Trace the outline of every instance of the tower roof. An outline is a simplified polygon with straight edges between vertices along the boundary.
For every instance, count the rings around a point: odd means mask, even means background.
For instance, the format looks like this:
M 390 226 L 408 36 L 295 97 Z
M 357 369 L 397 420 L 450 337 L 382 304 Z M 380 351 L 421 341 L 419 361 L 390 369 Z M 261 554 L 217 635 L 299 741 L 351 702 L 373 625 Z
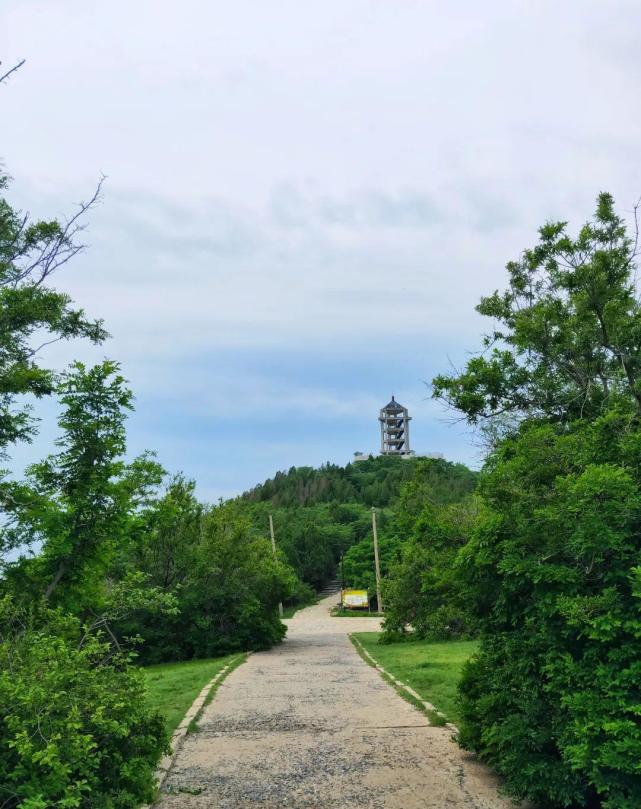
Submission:
M 398 413 L 402 412 L 406 409 L 395 400 L 393 395 L 391 400 L 382 410 L 389 412 L 398 412 Z

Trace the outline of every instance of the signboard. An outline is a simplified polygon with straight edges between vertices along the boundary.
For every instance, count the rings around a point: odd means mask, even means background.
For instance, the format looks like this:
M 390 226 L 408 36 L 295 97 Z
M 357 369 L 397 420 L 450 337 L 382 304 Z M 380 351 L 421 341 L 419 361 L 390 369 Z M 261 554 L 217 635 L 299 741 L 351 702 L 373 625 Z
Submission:
M 369 608 L 368 590 L 347 589 L 342 591 L 342 606 L 345 608 Z

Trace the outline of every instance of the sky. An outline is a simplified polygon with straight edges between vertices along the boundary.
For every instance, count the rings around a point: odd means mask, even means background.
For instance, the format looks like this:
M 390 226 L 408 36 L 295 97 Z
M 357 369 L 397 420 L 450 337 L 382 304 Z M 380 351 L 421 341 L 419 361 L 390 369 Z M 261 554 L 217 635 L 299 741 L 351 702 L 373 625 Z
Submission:
M 365 0 L 233 0 L 152 1 L 4 0 L 0 6 L 0 58 L 5 68 L 25 57 L 27 63 L 0 90 L 0 159 L 13 180 L 9 201 L 37 217 L 66 217 L 106 177 L 101 203 L 92 211 L 83 238 L 89 248 L 54 280 L 92 315 L 104 318 L 112 337 L 98 349 L 77 343 L 53 347 L 44 359 L 58 368 L 76 357 L 91 362 L 117 358 L 137 397 L 129 428 L 130 453 L 152 448 L 167 469 L 194 478 L 203 499 L 233 496 L 289 466 L 347 462 L 355 451 L 378 451 L 378 411 L 393 395 L 411 411 L 413 449 L 478 466 L 483 456 L 474 435 L 429 394 L 432 376 L 458 367 L 478 349 L 487 324 L 473 310 L 480 297 L 506 285 L 505 263 L 536 241 L 536 229 L 547 220 L 568 220 L 575 229 L 591 215 L 598 191 L 611 191 L 626 217 L 641 194 L 640 146 L 641 138 L 639 5 L 635 0 L 495 1 Z M 14 452 L 14 470 L 49 451 L 55 432 L 53 403 L 40 407 L 41 435 L 34 445 Z

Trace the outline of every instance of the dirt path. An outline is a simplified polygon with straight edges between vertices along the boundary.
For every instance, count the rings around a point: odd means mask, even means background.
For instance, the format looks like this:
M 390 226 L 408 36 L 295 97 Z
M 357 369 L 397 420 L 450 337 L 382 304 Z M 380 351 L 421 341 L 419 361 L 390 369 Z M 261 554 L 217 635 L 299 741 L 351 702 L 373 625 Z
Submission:
M 453 744 L 448 730 L 429 726 L 426 717 L 402 699 L 375 671 L 361 660 L 348 639 L 348 632 L 376 630 L 376 619 L 331 618 L 327 611 L 336 600 L 336 595 L 296 614 L 290 621 L 287 642 L 267 652 L 253 655 L 227 678 L 200 720 L 198 732 L 187 737 L 167 780 L 160 806 L 164 809 L 244 809 L 255 806 L 264 809 L 388 809 L 414 809 L 422 806 L 437 809 L 508 809 L 513 804 L 498 795 L 492 774 Z

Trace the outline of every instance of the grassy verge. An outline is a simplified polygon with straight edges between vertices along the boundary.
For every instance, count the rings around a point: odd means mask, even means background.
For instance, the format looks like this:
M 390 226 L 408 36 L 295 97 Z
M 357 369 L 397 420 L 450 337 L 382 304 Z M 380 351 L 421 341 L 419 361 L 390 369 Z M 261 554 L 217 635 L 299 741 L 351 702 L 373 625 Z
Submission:
M 239 657 L 238 653 L 219 658 L 152 665 L 143 669 L 147 685 L 149 704 L 165 716 L 169 732 L 173 733 L 196 697 L 207 683 L 232 659 Z
M 468 658 L 476 651 L 477 645 L 476 641 L 454 641 L 442 642 L 410 641 L 393 644 L 378 644 L 379 632 L 354 633 L 353 634 L 371 656 L 388 672 L 411 687 L 426 700 L 430 702 L 452 722 L 457 723 L 458 715 L 456 700 L 456 688 L 462 667 Z
M 331 617 L 343 617 L 364 618 L 373 617 L 379 618 L 384 617 L 382 613 L 372 611 L 372 613 L 364 610 L 356 610 L 344 609 L 340 607 L 335 607 L 330 611 Z

